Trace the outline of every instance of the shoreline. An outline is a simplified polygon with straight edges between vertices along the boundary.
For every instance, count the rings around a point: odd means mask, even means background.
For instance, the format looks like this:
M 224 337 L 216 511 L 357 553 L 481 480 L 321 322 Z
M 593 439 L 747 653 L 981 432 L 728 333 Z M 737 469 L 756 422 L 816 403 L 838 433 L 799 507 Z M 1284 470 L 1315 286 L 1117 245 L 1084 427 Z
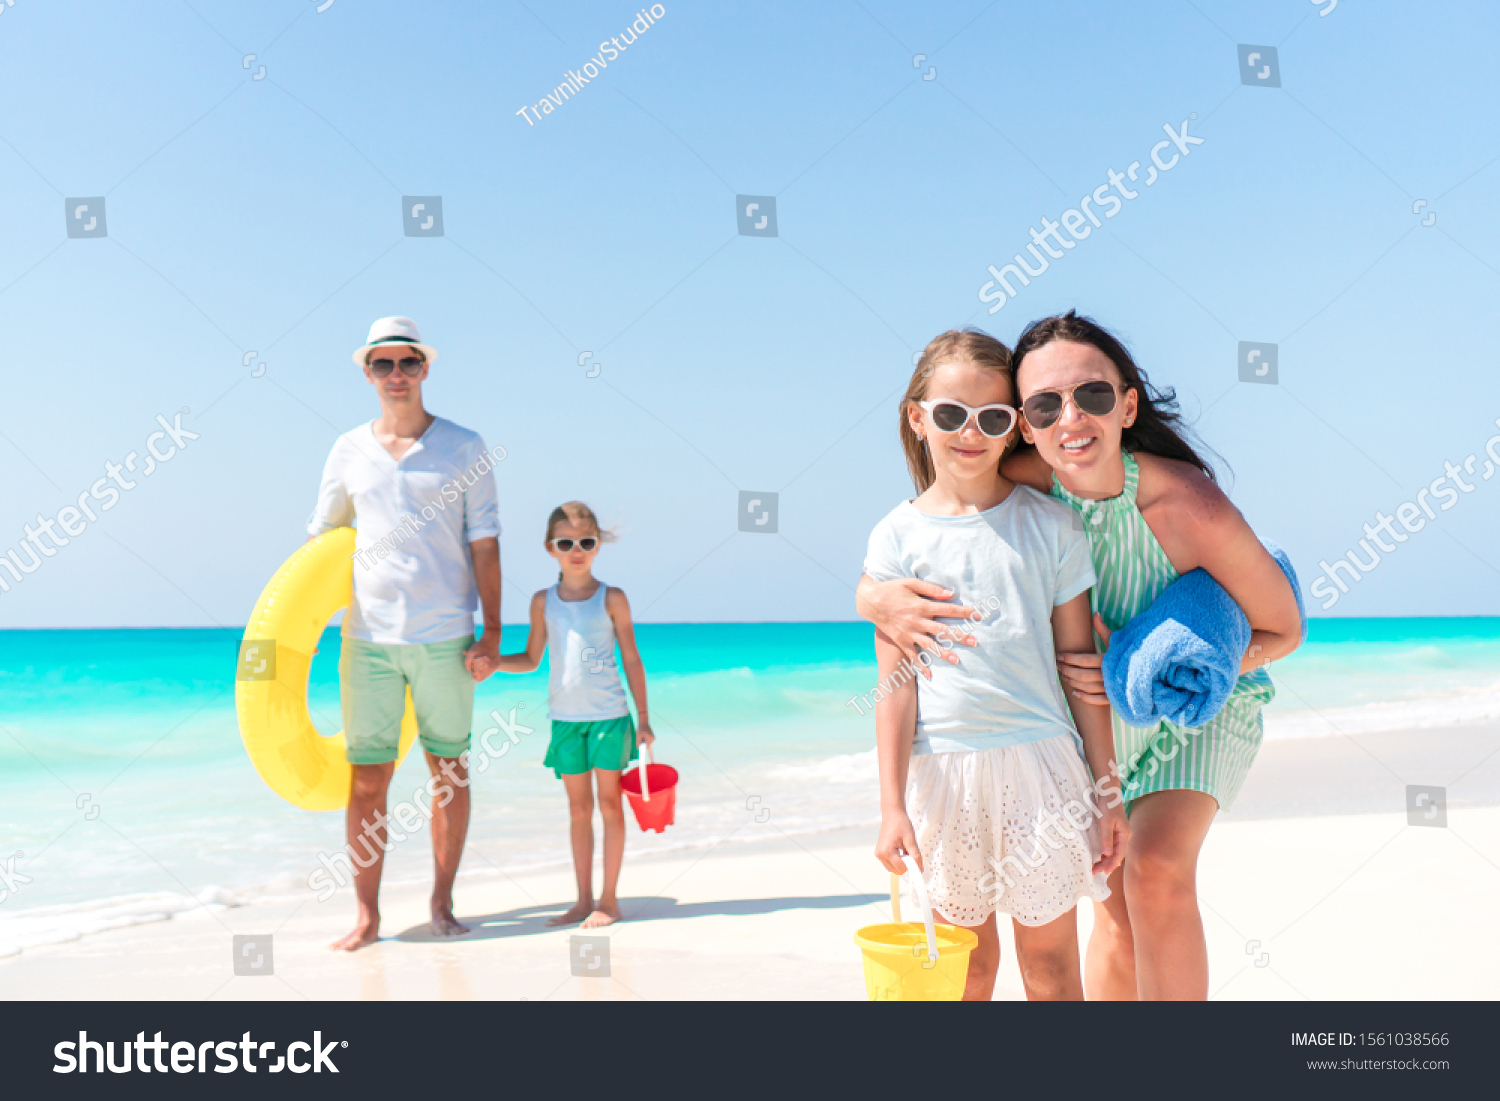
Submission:
M 0 961 L 0 977 L 11 1000 L 247 1000 L 352 999 L 537 1000 L 778 999 L 863 1000 L 864 994 L 855 929 L 889 920 L 888 875 L 872 858 L 873 830 L 830 831 L 816 847 L 779 839 L 691 854 L 658 854 L 627 861 L 620 898 L 627 920 L 592 934 L 591 958 L 610 957 L 608 978 L 573 969 L 579 926 L 546 929 L 545 919 L 573 902 L 571 869 L 460 882 L 458 915 L 472 930 L 462 938 L 434 938 L 426 927 L 426 885 L 391 886 L 382 896 L 383 939 L 353 954 L 326 947 L 353 922 L 353 897 L 342 891 L 323 905 L 285 900 L 109 932 Z M 1447 830 L 1410 828 L 1404 813 L 1222 822 L 1210 833 L 1200 867 L 1199 895 L 1209 947 L 1212 999 L 1489 999 L 1500 982 L 1500 951 L 1487 917 L 1500 902 L 1500 807 L 1451 810 Z M 247 936 L 273 948 L 271 974 L 234 974 L 232 937 Z M 997 1001 L 1023 997 L 1010 937 L 1004 929 Z M 1093 911 L 1079 907 L 1079 939 L 1086 942 Z
M 1500 722 L 1447 728 L 1426 728 L 1343 737 L 1267 740 L 1234 808 L 1220 814 L 1209 840 L 1233 825 L 1270 824 L 1322 830 L 1321 824 L 1405 814 L 1406 783 L 1447 787 L 1447 810 L 1456 817 L 1500 806 Z M 71 951 L 91 953 L 99 946 L 152 929 L 179 929 L 221 919 L 236 924 L 283 911 L 307 908 L 313 896 L 295 880 L 277 879 L 258 888 L 229 891 L 207 886 L 194 896 L 169 892 L 144 893 L 38 907 L 1 916 L 21 921 L 59 915 L 98 918 L 97 926 L 24 945 L 19 951 L 0 955 L 0 980 L 21 960 L 46 958 Z M 734 834 L 642 849 L 635 847 L 641 835 L 631 822 L 626 874 L 671 866 L 691 867 L 701 862 L 756 862 L 778 853 L 816 860 L 829 853 L 838 861 L 871 863 L 878 816 L 873 804 L 866 822 L 784 831 L 773 824 L 774 835 L 736 839 Z M 518 882 L 572 883 L 571 863 L 565 859 L 501 865 L 472 845 L 456 883 L 460 900 L 471 894 L 483 898 Z M 424 841 L 420 874 L 387 878 L 382 895 L 389 899 L 424 899 L 428 884 Z M 351 889 L 345 885 L 316 910 L 352 909 Z M 0 920 L 0 954 L 7 948 L 6 920 Z M 480 843 L 493 850 L 495 838 Z M 872 888 L 884 898 L 884 886 Z

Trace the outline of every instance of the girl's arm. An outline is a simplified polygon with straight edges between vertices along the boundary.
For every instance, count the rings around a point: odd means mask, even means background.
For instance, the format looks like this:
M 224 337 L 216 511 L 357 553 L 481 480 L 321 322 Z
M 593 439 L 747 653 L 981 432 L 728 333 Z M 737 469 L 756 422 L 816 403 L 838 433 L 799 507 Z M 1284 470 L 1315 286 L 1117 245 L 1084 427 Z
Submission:
M 933 656 L 958 664 L 959 658 L 950 651 L 955 643 L 972 646 L 977 642 L 971 635 L 960 634 L 954 626 L 939 622 L 939 618 L 963 618 L 978 622 L 983 614 L 965 606 L 940 602 L 952 597 L 953 591 L 933 582 L 908 577 L 879 582 L 862 574 L 856 593 L 856 611 L 862 617 L 872 622 L 899 654 L 918 667 L 929 680 L 932 674 L 926 664 L 917 661 L 919 650 L 926 650 Z
M 637 729 L 638 743 L 647 746 L 655 740 L 649 720 L 645 673 L 634 636 L 628 600 L 622 590 L 610 586 L 606 593 L 606 609 L 611 618 L 619 645 L 626 678 L 638 712 Z
M 917 685 L 902 650 L 878 632 L 875 643 L 878 669 L 883 688 L 901 678 L 902 682 L 875 705 L 876 732 L 882 820 L 875 855 L 888 870 L 899 875 L 907 871 L 900 854 L 910 853 L 922 868 L 922 859 L 905 803 L 907 776 L 917 716 Z
M 1114 741 L 1109 710 L 1074 701 L 1071 694 L 1065 692 L 1074 721 L 1083 740 L 1086 759 L 1097 785 L 1108 778 L 1109 787 L 1096 791 L 1101 843 L 1101 859 L 1093 866 L 1094 873 L 1108 875 L 1123 861 L 1130 834 L 1130 827 L 1121 801 L 1104 799 L 1103 790 L 1117 793 Z M 1055 651 L 1060 655 L 1065 652 L 1093 646 L 1089 591 L 1053 608 L 1052 618 Z
M 535 593 L 530 604 L 530 626 L 526 649 L 518 653 L 499 655 L 495 671 L 506 673 L 523 674 L 536 670 L 546 649 L 547 641 L 545 621 L 545 606 L 546 590 Z

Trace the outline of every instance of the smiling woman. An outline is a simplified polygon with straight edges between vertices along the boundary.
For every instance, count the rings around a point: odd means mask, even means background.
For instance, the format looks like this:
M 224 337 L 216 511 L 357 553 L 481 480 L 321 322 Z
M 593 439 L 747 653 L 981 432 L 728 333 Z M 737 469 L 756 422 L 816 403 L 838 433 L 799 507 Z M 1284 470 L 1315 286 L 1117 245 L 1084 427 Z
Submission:
M 1113 333 L 1072 311 L 1065 315 L 1048 318 L 1030 325 L 1018 342 L 1015 355 L 1018 365 L 1025 356 L 1060 342 L 1084 361 L 1078 376 L 1055 389 L 1043 383 L 1028 388 L 1023 407 L 1030 429 L 1047 431 L 1064 418 L 1069 398 L 1084 417 L 1082 433 L 1063 433 L 1058 440 L 1066 457 L 1081 458 L 1095 438 L 1089 430 L 1109 424 L 1094 419 L 1110 417 L 1118 395 L 1123 406 L 1114 448 L 1189 463 L 1211 481 L 1216 481 L 1214 470 L 1190 443 L 1176 405 L 1175 390 L 1154 386 Z M 1041 451 L 1034 437 L 1023 429 L 1027 445 Z M 1040 468 L 1032 463 L 1028 480 L 1035 481 Z M 1050 477 L 1042 470 L 1041 480 L 1050 490 Z M 1053 465 L 1045 454 L 1041 456 L 1048 466 Z

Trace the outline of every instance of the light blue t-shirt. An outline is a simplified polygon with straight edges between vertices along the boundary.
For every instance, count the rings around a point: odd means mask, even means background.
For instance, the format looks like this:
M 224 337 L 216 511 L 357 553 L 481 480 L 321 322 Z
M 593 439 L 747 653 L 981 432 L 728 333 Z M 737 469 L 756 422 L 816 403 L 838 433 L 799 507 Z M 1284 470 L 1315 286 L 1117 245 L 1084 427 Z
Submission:
M 1003 502 L 981 513 L 952 517 L 929 516 L 905 501 L 880 521 L 871 535 L 863 572 L 878 581 L 916 576 L 954 589 L 953 603 L 983 610 L 985 619 L 972 625 L 959 618 L 948 621 L 954 627 L 952 648 L 961 664 L 933 660 L 931 681 L 918 675 L 918 717 L 912 754 L 959 752 L 1019 745 L 1067 734 L 1080 741 L 1060 687 L 1051 622 L 1052 610 L 1091 588 L 1096 580 L 1086 533 L 1074 510 L 1025 486 L 1017 486 Z M 978 645 L 969 648 L 955 641 L 965 633 L 973 634 Z

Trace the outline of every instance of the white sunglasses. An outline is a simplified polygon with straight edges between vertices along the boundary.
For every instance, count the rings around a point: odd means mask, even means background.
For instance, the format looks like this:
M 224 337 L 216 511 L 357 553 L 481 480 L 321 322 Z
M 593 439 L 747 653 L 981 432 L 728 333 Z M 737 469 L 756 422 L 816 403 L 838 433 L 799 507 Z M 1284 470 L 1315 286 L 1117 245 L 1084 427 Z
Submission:
M 1002 438 L 1014 428 L 1017 418 L 1017 412 L 1013 407 L 1002 404 L 990 404 L 976 409 L 950 399 L 938 401 L 920 401 L 916 403 L 929 414 L 935 429 L 946 434 L 958 432 L 973 418 L 981 433 L 990 438 Z

